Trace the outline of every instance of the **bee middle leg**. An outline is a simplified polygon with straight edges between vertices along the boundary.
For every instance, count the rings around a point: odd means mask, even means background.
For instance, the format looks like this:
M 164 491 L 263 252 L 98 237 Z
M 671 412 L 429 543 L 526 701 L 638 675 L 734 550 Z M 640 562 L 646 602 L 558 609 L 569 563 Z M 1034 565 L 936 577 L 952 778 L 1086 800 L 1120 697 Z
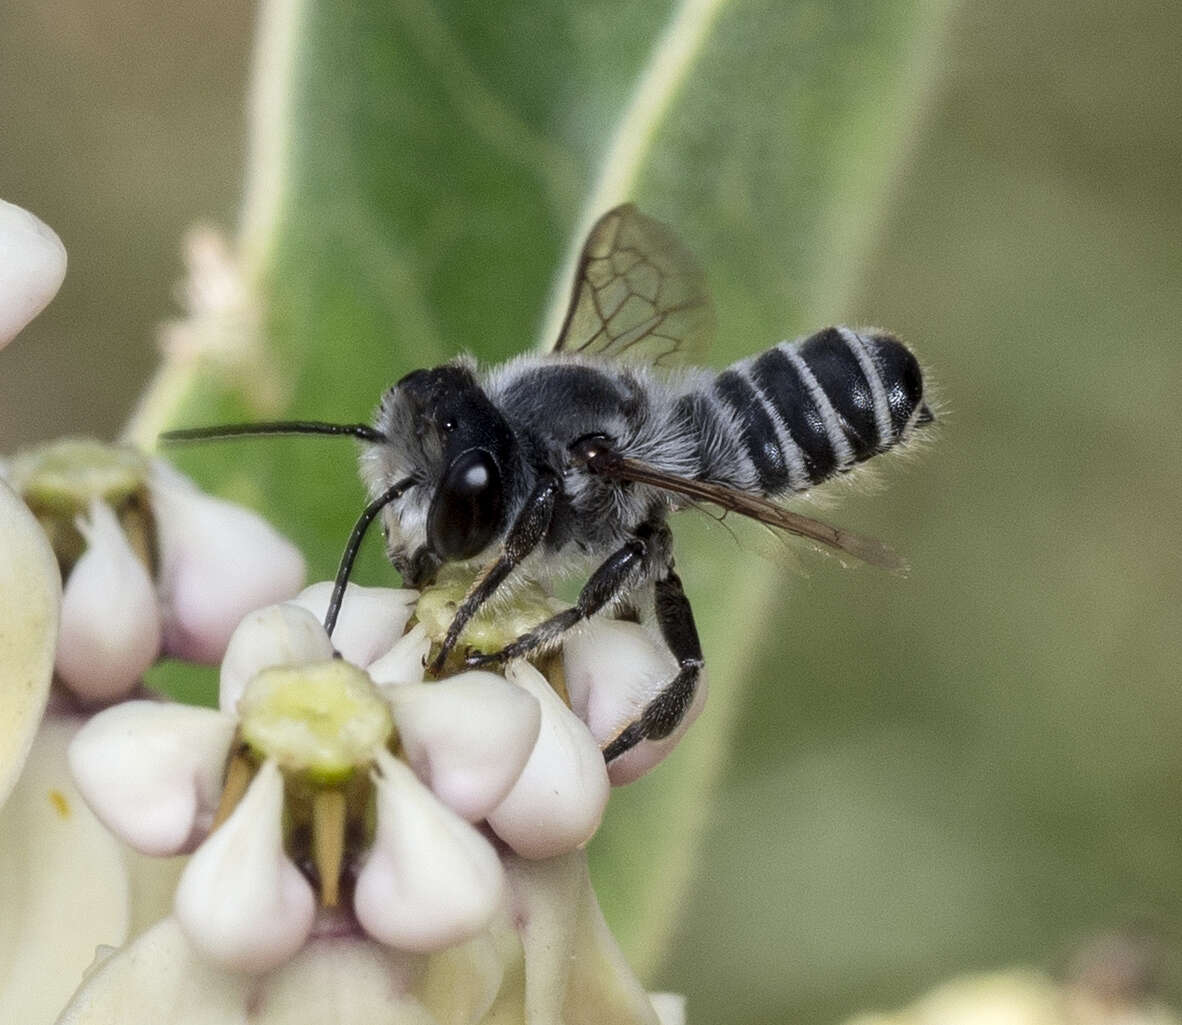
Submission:
M 594 572 L 581 590 L 573 606 L 549 618 L 496 653 L 474 654 L 466 660 L 471 667 L 497 664 L 525 656 L 553 644 L 570 628 L 633 591 L 651 574 L 655 556 L 664 557 L 672 541 L 667 527 L 645 525 L 635 535 L 609 556 Z

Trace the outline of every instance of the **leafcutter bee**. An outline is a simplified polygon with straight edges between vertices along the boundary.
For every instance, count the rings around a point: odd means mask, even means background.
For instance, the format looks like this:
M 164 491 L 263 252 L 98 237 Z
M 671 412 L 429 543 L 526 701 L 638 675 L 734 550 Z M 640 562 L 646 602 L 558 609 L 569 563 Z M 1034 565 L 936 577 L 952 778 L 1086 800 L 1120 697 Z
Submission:
M 678 670 L 643 711 L 603 748 L 609 762 L 644 740 L 668 737 L 691 705 L 704 660 L 689 602 L 675 569 L 668 515 L 691 504 L 707 503 L 871 563 L 892 566 L 898 561 L 886 546 L 787 509 L 782 502 L 907 441 L 932 419 L 919 363 L 891 334 L 832 327 L 795 342 L 784 342 L 718 372 L 685 365 L 711 332 L 713 317 L 703 274 L 672 231 L 629 204 L 612 209 L 596 222 L 583 246 L 565 319 L 550 350 L 484 369 L 468 356 L 410 373 L 383 394 L 373 425 L 277 422 L 173 431 L 163 437 L 172 440 L 282 433 L 347 434 L 362 441 L 361 474 L 371 498 L 346 547 L 325 626 L 332 630 L 358 545 L 370 523 L 381 516 L 390 559 L 411 587 L 426 586 L 443 564 L 464 564 L 478 571 L 431 666 L 438 672 L 473 615 L 515 576 L 534 579 L 590 572 L 575 602 L 497 652 L 470 654 L 469 664 L 482 665 L 538 654 L 585 618 L 626 608 L 650 618 L 678 664 Z

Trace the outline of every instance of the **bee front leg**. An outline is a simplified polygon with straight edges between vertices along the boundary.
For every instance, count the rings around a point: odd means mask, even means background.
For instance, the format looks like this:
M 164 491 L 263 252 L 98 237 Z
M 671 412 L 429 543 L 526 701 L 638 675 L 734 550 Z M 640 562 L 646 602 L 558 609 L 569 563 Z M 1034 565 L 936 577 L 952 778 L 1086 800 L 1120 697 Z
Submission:
M 704 664 L 702 651 L 690 605 L 670 558 L 663 574 L 654 585 L 654 601 L 656 621 L 663 639 L 680 666 L 678 673 L 645 708 L 640 718 L 623 729 L 604 749 L 604 758 L 608 763 L 645 740 L 659 740 L 671 735 L 682 721 L 693 702 Z
M 547 477 L 537 485 L 510 529 L 502 548 L 502 553 L 474 583 L 453 617 L 438 654 L 429 667 L 429 671 L 438 675 L 468 622 L 508 576 L 541 542 L 549 528 L 558 494 L 561 489 L 560 481 L 554 477 Z

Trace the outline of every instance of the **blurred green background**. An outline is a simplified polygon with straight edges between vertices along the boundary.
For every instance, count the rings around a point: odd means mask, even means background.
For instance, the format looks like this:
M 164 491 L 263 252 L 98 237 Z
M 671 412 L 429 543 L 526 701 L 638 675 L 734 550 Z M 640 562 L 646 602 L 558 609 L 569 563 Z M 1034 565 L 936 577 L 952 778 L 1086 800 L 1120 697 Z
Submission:
M 732 725 L 721 778 L 710 783 L 710 725 L 701 726 L 659 773 L 619 794 L 593 853 L 606 912 L 652 985 L 689 993 L 691 1023 L 832 1023 L 857 1010 L 897 1005 L 950 974 L 1020 962 L 1056 967 L 1094 931 L 1145 921 L 1163 938 L 1167 995 L 1182 1004 L 1179 636 L 1182 324 L 1182 11 L 1176 3 L 1040 3 L 734 5 L 741 23 L 718 22 L 733 37 L 698 92 L 691 79 L 638 197 L 688 239 L 714 280 L 720 308 L 719 364 L 825 322 L 879 323 L 912 342 L 937 382 L 944 410 L 937 440 L 918 458 L 886 468 L 884 489 L 851 492 L 823 515 L 891 542 L 912 564 L 906 580 L 810 559 L 808 576 L 784 574 L 728 547 L 700 522 L 679 525 L 679 557 L 712 663 L 714 732 Z M 33 209 L 64 237 L 71 271 L 55 305 L 0 357 L 0 448 L 69 430 L 115 434 L 154 365 L 154 325 L 174 315 L 182 230 L 199 219 L 234 228 L 246 160 L 244 103 L 255 13 L 251 4 L 53 2 L 0 8 L 0 196 Z M 406 181 L 373 184 L 389 223 L 410 225 L 365 247 L 393 312 L 427 321 L 442 356 L 464 345 L 501 359 L 532 326 L 630 86 L 671 11 L 665 4 L 530 5 L 529 16 L 463 3 L 428 9 L 405 0 L 386 46 L 444 52 L 430 33 L 446 21 L 462 44 L 482 117 L 550 125 L 546 196 L 487 155 L 465 164 L 455 190 L 488 188 L 454 224 L 416 224 L 415 199 L 435 161 L 466 160 L 464 125 L 447 135 L 394 96 L 365 129 L 423 145 L 405 156 Z M 293 299 L 296 257 L 280 255 L 269 270 L 284 303 L 276 337 L 298 337 L 307 322 L 337 338 L 336 359 L 349 361 L 352 293 L 331 276 Z M 420 347 L 328 385 L 304 367 L 293 401 L 326 389 L 349 408 L 299 408 L 309 415 L 362 418 L 402 362 L 437 358 Z M 674 857 L 690 881 L 674 902 L 667 950 L 636 887 Z M 280 522 L 299 537 L 307 518 L 341 536 L 361 492 L 287 505 Z M 343 207 L 329 189 L 321 204 L 284 223 L 281 253 L 310 249 Z M 797 217 L 796 208 L 836 179 L 871 215 Z M 927 39 L 913 88 L 890 77 L 916 35 Z M 746 188 L 727 160 L 760 165 L 757 182 L 800 181 L 799 192 Z M 771 96 L 742 81 L 777 82 L 782 66 L 803 69 L 799 94 Z M 305 67 L 309 83 L 331 76 L 347 59 L 329 46 Z M 721 123 L 748 147 L 694 155 Z M 461 245 L 491 269 L 479 281 L 449 261 Z M 431 288 L 408 289 L 402 270 L 432 260 Z M 751 244 L 739 226 L 766 218 L 775 240 Z M 877 85 L 908 100 L 884 114 L 871 102 Z M 260 493 L 271 496 L 285 461 L 260 468 Z M 847 90 L 864 118 L 835 124 Z M 323 448 L 296 456 L 285 448 L 279 460 L 334 461 Z M 331 144 L 317 179 L 340 176 Z M 634 18 L 624 47 L 610 20 Z M 407 97 L 425 77 L 407 60 Z M 312 561 L 326 573 L 336 554 L 326 547 Z M 323 112 L 328 139 L 343 106 Z M 669 832 L 662 802 L 680 808 Z M 189 411 L 226 406 L 206 396 Z

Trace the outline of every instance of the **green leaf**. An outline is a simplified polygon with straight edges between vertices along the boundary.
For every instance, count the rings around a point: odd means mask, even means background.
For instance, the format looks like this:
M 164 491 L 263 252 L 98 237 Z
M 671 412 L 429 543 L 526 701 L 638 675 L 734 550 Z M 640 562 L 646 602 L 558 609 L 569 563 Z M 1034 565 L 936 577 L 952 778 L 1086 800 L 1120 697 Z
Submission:
M 353 421 L 367 418 L 382 389 L 412 368 L 438 363 L 465 348 L 487 362 L 531 348 L 566 293 L 562 267 L 593 217 L 627 197 L 676 228 L 706 265 L 720 310 L 716 366 L 763 349 L 785 337 L 857 315 L 848 304 L 931 80 L 926 48 L 941 30 L 946 4 L 692 0 L 676 6 L 587 0 L 488 5 L 397 0 L 391 4 L 350 5 L 273 2 L 265 6 L 257 72 L 252 165 L 240 250 L 248 283 L 263 312 L 260 345 L 235 373 L 167 371 L 137 430 L 285 415 Z M 710 664 L 712 700 L 683 748 L 655 775 L 616 794 L 591 858 L 608 918 L 642 974 L 658 965 L 688 885 L 725 748 L 769 606 L 782 599 L 778 571 L 689 523 L 678 551 Z M 292 438 L 177 452 L 178 461 L 208 486 L 257 505 L 306 549 L 314 578 L 331 575 L 352 519 L 363 503 L 350 442 Z M 357 574 L 363 583 L 394 581 L 374 543 Z

